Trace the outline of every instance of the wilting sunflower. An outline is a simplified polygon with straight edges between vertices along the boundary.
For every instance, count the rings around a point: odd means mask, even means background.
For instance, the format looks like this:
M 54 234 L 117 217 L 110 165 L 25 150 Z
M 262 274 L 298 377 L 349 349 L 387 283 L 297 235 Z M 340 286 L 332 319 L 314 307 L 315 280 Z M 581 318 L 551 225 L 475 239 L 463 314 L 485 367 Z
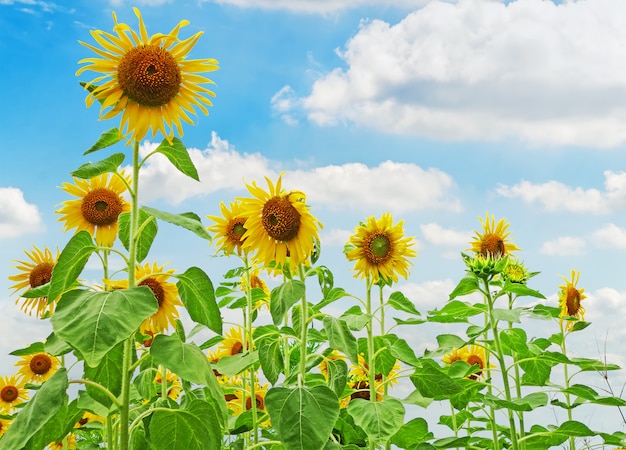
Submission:
M 319 240 L 318 231 L 323 225 L 310 213 L 305 201 L 306 195 L 299 191 L 282 192 L 282 173 L 275 185 L 270 179 L 266 177 L 268 188 L 267 192 L 254 183 L 246 186 L 254 198 L 241 199 L 246 231 L 242 238 L 242 250 L 254 251 L 253 260 L 258 262 L 269 268 L 273 261 L 277 267 L 282 267 L 289 256 L 292 268 L 307 262 L 315 247 L 315 240 Z
M 0 376 L 0 413 L 6 415 L 10 414 L 15 407 L 23 402 L 27 401 L 29 398 L 28 394 L 24 386 L 25 384 L 25 380 L 16 374 L 9 376 Z
M 118 218 L 121 213 L 130 211 L 130 204 L 121 196 L 128 188 L 118 175 L 106 173 L 87 180 L 74 177 L 74 184 L 64 182 L 61 188 L 66 192 L 79 198 L 63 202 L 64 206 L 55 212 L 62 215 L 57 221 L 64 221 L 63 231 L 76 228 L 76 231 L 85 230 L 95 237 L 96 243 L 101 246 L 112 247 L 118 232 Z M 129 178 L 125 180 L 130 184 Z
M 505 219 L 501 219 L 496 223 L 494 215 L 490 217 L 487 212 L 484 222 L 480 216 L 479 219 L 484 230 L 482 234 L 475 230 L 475 239 L 471 243 L 471 250 L 484 257 L 499 258 L 511 254 L 511 252 L 521 250 L 516 245 L 508 241 L 511 232 L 507 231 L 510 224 Z
M 250 289 L 252 290 L 257 289 L 256 294 L 253 293 L 253 299 L 255 299 L 254 308 L 259 310 L 266 306 L 269 310 L 270 291 L 265 281 L 260 276 L 259 268 L 255 267 L 248 270 L 251 270 L 250 277 Z M 240 277 L 240 287 L 243 292 L 247 292 L 248 281 L 246 276 Z
M 48 283 L 51 279 L 52 271 L 60 254 L 58 248 L 55 256 L 46 246 L 43 251 L 33 245 L 33 251 L 24 251 L 30 261 L 14 260 L 18 265 L 14 267 L 22 272 L 15 275 L 9 276 L 9 280 L 16 282 L 10 289 L 14 289 L 13 295 L 22 289 L 27 290 L 41 286 Z M 20 309 L 30 315 L 34 312 L 42 319 L 53 313 L 55 306 L 55 302 L 47 303 L 47 297 L 41 297 L 39 298 L 23 298 L 22 304 Z M 19 297 L 16 301 L 16 304 L 20 301 Z
M 4 419 L 0 418 L 0 437 L 5 433 L 11 424 L 12 422 L 12 420 Z
M 223 250 L 226 256 L 235 252 L 240 256 L 242 252 L 241 246 L 242 242 L 242 237 L 246 231 L 245 225 L 246 219 L 241 215 L 242 209 L 239 202 L 230 202 L 230 209 L 221 201 L 220 206 L 222 216 L 207 216 L 208 219 L 212 220 L 216 223 L 206 228 L 215 233 L 215 240 L 216 247 L 218 252 Z
M 584 293 L 584 288 L 580 289 L 576 286 L 579 280 L 580 273 L 579 271 L 572 270 L 570 280 L 564 277 L 565 285 L 559 286 L 559 305 L 561 308 L 560 321 L 563 322 L 563 317 L 572 317 L 578 320 L 567 320 L 566 329 L 571 331 L 576 321 L 584 321 L 585 308 L 581 304 L 582 300 L 588 297 Z
M 166 375 L 167 397 L 175 401 L 179 396 L 182 390 L 182 385 L 179 377 L 174 373 L 166 369 Z M 154 379 L 154 383 L 156 386 L 157 395 L 160 396 L 162 395 L 161 388 L 162 390 L 162 370 L 160 367 L 156 374 Z
M 369 217 L 365 224 L 361 223 L 355 230 L 346 247 L 346 256 L 349 261 L 356 261 L 354 268 L 356 272 L 355 277 L 370 278 L 374 284 L 382 278 L 386 282 L 398 282 L 398 275 L 408 279 L 408 269 L 411 264 L 408 258 L 417 256 L 417 251 L 411 248 L 415 243 L 413 237 L 404 237 L 403 220 L 394 225 L 391 214 L 387 212 L 377 219 L 373 216 Z
M 45 353 L 37 353 L 23 356 L 15 365 L 20 367 L 17 374 L 23 377 L 26 382 L 31 382 L 39 384 L 49 379 L 57 370 L 60 364 L 56 357 Z
M 190 124 L 194 123 L 187 113 L 196 114 L 196 105 L 206 116 L 212 103 L 208 97 L 215 97 L 214 92 L 199 85 L 214 82 L 198 74 L 218 70 L 218 62 L 214 59 L 185 60 L 203 33 L 199 32 L 184 40 L 178 38 L 179 30 L 190 23 L 184 19 L 168 34 L 159 33 L 149 37 L 139 9 L 133 8 L 139 22 L 139 35 L 127 24 L 117 22 L 117 16 L 113 13 L 114 26 L 112 34 L 100 30 L 90 31 L 91 35 L 102 49 L 80 41 L 83 46 L 92 50 L 102 58 L 86 58 L 78 62 L 87 64 L 77 71 L 76 76 L 87 70 L 102 74 L 87 84 L 85 88 L 94 88 L 86 97 L 86 103 L 89 108 L 96 99 L 102 102 L 100 116 L 104 119 L 112 118 L 121 113 L 120 131 L 130 135 L 130 139 L 138 142 L 146 136 L 148 130 L 152 129 L 152 138 L 159 130 L 171 143 L 175 128 L 179 136 L 183 135 L 181 119 Z
M 159 266 L 155 263 L 151 266 L 149 262 L 144 265 L 136 267 L 135 276 L 137 286 L 148 286 L 152 291 L 158 303 L 158 311 L 140 324 L 140 332 L 145 335 L 161 333 L 166 330 L 171 326 L 175 326 L 175 319 L 180 317 L 176 307 L 182 306 L 176 285 L 168 281 L 174 270 L 165 270 L 163 266 Z M 106 280 L 105 283 L 109 289 L 124 289 L 128 288 L 128 280 Z

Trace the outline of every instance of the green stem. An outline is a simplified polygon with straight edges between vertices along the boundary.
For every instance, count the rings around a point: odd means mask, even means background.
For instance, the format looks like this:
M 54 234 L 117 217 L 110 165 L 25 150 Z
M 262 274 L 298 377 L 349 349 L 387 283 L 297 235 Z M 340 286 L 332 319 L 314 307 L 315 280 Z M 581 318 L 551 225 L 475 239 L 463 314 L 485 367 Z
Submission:
M 490 358 L 490 353 L 488 341 L 489 341 L 488 331 L 490 320 L 490 311 L 484 313 L 484 330 L 483 334 L 485 349 L 485 371 L 487 380 L 491 380 L 491 369 L 489 360 Z M 495 418 L 495 410 L 493 406 L 489 404 L 488 411 L 489 421 L 491 425 L 493 444 L 493 450 L 499 450 L 499 443 L 497 425 Z M 479 285 L 479 290 L 483 295 L 486 304 L 488 304 L 489 290 L 489 280 L 484 278 L 479 278 L 483 280 L 487 290 L 483 291 Z M 487 385 L 487 390 L 489 394 L 493 394 L 493 386 L 490 381 Z
M 370 402 L 376 402 L 375 367 L 375 351 L 373 331 L 373 322 L 374 318 L 373 317 L 366 323 L 368 356 L 367 361 L 368 370 L 367 368 L 368 378 Z M 372 312 L 371 289 L 372 284 L 369 275 L 366 280 L 366 314 L 371 317 Z M 369 444 L 370 450 L 375 450 L 375 442 L 370 439 Z
M 121 405 L 117 397 L 106 388 L 98 383 L 91 380 L 83 379 L 78 379 L 74 380 L 69 380 L 68 383 L 70 384 L 74 383 L 79 384 L 89 385 L 94 387 L 100 390 L 108 396 L 115 405 L 119 408 Z
M 299 383 L 303 383 L 306 373 L 307 352 L 308 312 L 308 305 L 306 297 L 306 293 L 303 293 L 301 304 L 301 327 L 300 350 L 300 356 L 299 375 L 300 373 Z M 301 263 L 298 267 L 300 278 L 304 284 L 306 280 L 302 264 Z
M 516 394 L 517 398 L 521 398 L 522 394 L 521 389 L 521 380 L 519 366 L 515 362 L 517 359 L 517 353 L 513 351 L 513 356 L 514 362 L 513 366 L 514 370 L 514 375 Z M 520 438 L 523 438 L 525 434 L 524 413 L 523 411 L 519 411 L 518 413 L 519 428 L 519 432 Z M 512 310 L 515 299 L 512 294 L 508 293 L 509 309 Z M 508 326 L 510 330 L 513 328 L 513 324 L 509 321 Z M 522 450 L 526 448 L 525 443 L 519 446 Z
M 106 424 L 106 430 L 107 448 L 112 449 L 114 448 L 114 436 L 111 417 L 110 415 L 105 418 Z
M 566 340 L 566 336 L 562 321 L 560 321 L 561 345 L 560 344 L 562 355 L 567 356 L 566 346 L 565 342 Z M 572 422 L 573 418 L 570 394 L 567 392 L 565 392 L 565 401 L 567 408 L 567 412 L 568 420 Z M 568 364 L 563 362 L 563 367 L 565 386 L 565 390 L 569 389 L 569 382 L 570 380 L 568 372 Z M 573 436 L 570 436 L 568 440 L 569 442 L 570 450 L 575 450 L 575 440 Z
M 252 320 L 253 316 L 252 292 L 251 283 L 251 269 L 246 255 L 245 254 L 244 259 L 246 278 L 246 296 L 247 302 L 246 306 L 247 328 L 245 332 L 244 343 L 247 347 L 247 351 L 248 353 L 252 352 L 254 348 Z M 258 421 L 256 399 L 256 375 L 254 371 L 250 369 L 250 386 L 251 406 L 253 426 L 252 427 L 252 434 L 254 446 L 258 443 L 258 430 L 259 426 Z

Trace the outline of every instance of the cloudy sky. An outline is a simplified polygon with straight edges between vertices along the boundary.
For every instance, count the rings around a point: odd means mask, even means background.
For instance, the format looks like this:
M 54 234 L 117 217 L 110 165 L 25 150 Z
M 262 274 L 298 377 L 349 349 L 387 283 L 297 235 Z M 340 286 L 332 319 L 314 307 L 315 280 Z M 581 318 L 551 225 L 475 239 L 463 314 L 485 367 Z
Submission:
M 322 262 L 335 272 L 336 283 L 359 295 L 362 286 L 354 281 L 341 250 L 352 229 L 368 216 L 390 211 L 419 243 L 410 279 L 398 285 L 422 312 L 441 306 L 465 270 L 460 257 L 485 211 L 510 220 L 513 238 L 530 270 L 542 272 L 531 281 L 554 305 L 561 276 L 581 269 L 580 285 L 586 289 L 587 319 L 594 323 L 570 349 L 578 356 L 603 357 L 605 342 L 608 359 L 624 365 L 626 297 L 623 257 L 626 247 L 624 145 L 626 141 L 626 14 L 622 0 L 541 1 L 462 0 L 449 2 L 421 0 L 138 0 L 149 33 L 167 32 L 184 18 L 191 22 L 181 35 L 205 31 L 190 57 L 219 59 L 221 70 L 212 74 L 217 95 L 209 117 L 200 116 L 196 127 L 186 127 L 184 139 L 203 182 L 187 180 L 155 157 L 142 173 L 142 202 L 172 212 L 194 211 L 201 216 L 218 213 L 219 203 L 245 194 L 244 183 L 285 172 L 284 187 L 305 191 L 314 214 L 324 223 Z M 97 108 L 87 109 L 79 82 L 90 78 L 75 78 L 79 60 L 92 55 L 76 41 L 92 42 L 89 29 L 111 30 L 113 9 L 121 22 L 137 27 L 130 3 L 124 0 L 69 1 L 58 4 L 36 0 L 0 0 L 0 102 L 3 112 L 0 124 L 0 288 L 0 355 L 47 336 L 50 324 L 22 315 L 10 294 L 8 276 L 16 272 L 11 266 L 32 246 L 62 247 L 67 240 L 53 211 L 68 197 L 58 188 L 78 166 L 124 148 L 82 156 L 102 132 L 118 125 L 118 121 L 99 122 Z M 162 224 L 152 258 L 182 271 L 191 264 L 204 267 L 217 284 L 223 272 L 237 263 L 214 256 L 213 248 L 179 228 Z M 420 341 L 412 342 L 419 352 L 435 343 L 436 331 L 420 333 Z M 0 356 L 1 368 L 10 372 L 14 359 Z M 626 377 L 614 374 L 613 387 L 619 390 Z M 144 142 L 146 152 L 158 142 Z M 599 375 L 588 383 L 602 385 Z M 594 421 L 608 411 L 597 410 Z M 86 276 L 98 279 L 95 269 Z

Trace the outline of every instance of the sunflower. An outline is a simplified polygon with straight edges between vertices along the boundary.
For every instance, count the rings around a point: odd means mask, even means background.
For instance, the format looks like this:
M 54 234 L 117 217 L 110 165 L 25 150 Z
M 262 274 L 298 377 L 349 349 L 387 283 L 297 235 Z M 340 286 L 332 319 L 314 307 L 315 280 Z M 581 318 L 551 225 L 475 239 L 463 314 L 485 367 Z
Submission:
M 58 249 L 55 256 L 46 246 L 43 251 L 33 245 L 33 251 L 23 251 L 28 257 L 30 261 L 13 260 L 20 265 L 14 267 L 22 272 L 12 276 L 9 276 L 9 280 L 16 282 L 10 289 L 14 289 L 13 295 L 22 289 L 28 290 L 46 284 L 51 280 L 52 271 L 58 259 L 60 253 Z M 30 315 L 34 312 L 42 319 L 53 313 L 56 302 L 47 303 L 47 297 L 41 297 L 39 298 L 23 298 L 22 304 L 20 309 Z M 17 304 L 20 299 L 15 300 Z
M 480 346 L 473 344 L 459 349 L 453 347 L 453 350 L 445 355 L 442 359 L 443 362 L 447 364 L 452 364 L 459 360 L 467 362 L 471 366 L 478 366 L 475 372 L 466 377 L 473 380 L 480 378 L 484 378 L 485 375 L 483 371 L 487 366 L 486 350 Z M 491 364 L 489 367 L 493 367 Z
M 521 250 L 515 244 L 506 241 L 512 232 L 507 231 L 510 224 L 504 219 L 501 219 L 496 223 L 494 216 L 489 217 L 487 212 L 484 221 L 479 217 L 483 230 L 482 234 L 475 230 L 475 239 L 471 244 L 471 250 L 484 257 L 499 258 L 508 255 L 513 251 Z
M 450 365 L 457 361 L 467 361 L 467 349 L 464 347 L 460 349 L 454 347 L 452 351 L 444 355 L 442 359 L 443 362 Z
M 381 278 L 386 282 L 398 282 L 398 274 L 408 279 L 409 258 L 417 255 L 417 251 L 411 248 L 415 243 L 413 237 L 404 237 L 403 220 L 394 225 L 392 215 L 387 212 L 380 219 L 370 216 L 365 224 L 361 223 L 355 230 L 346 247 L 346 256 L 349 261 L 356 261 L 354 268 L 356 272 L 355 277 L 369 278 L 376 284 Z
M 260 276 L 259 268 L 255 267 L 247 270 L 251 270 L 250 277 L 250 289 L 252 290 L 257 289 L 258 294 L 253 297 L 256 301 L 254 305 L 254 309 L 261 309 L 266 306 L 269 310 L 270 291 L 265 281 Z M 247 292 L 248 281 L 246 276 L 240 277 L 240 287 L 243 292 Z
M 20 361 L 19 361 L 14 365 L 21 366 L 17 373 L 24 378 L 25 382 L 33 382 L 39 384 L 44 382 L 50 378 L 56 371 L 59 367 L 60 363 L 56 357 L 45 353 L 38 353 L 22 356 Z
M 16 406 L 29 399 L 28 393 L 24 387 L 25 383 L 24 379 L 15 374 L 10 376 L 0 376 L 0 414 L 10 414 L 14 410 Z
M 84 86 L 92 91 L 85 97 L 88 108 L 96 99 L 102 103 L 100 114 L 103 119 L 113 118 L 121 113 L 120 132 L 130 133 L 130 139 L 137 142 L 143 139 L 151 128 L 153 138 L 159 130 L 171 143 L 175 128 L 179 136 L 183 135 L 181 119 L 190 124 L 194 123 L 187 113 L 196 114 L 196 105 L 206 116 L 212 103 L 208 97 L 215 97 L 214 92 L 199 85 L 213 82 L 209 79 L 197 74 L 218 70 L 218 62 L 214 59 L 185 60 L 187 56 L 203 33 L 199 32 L 184 40 L 178 38 L 179 30 L 190 22 L 183 20 L 168 34 L 159 33 L 149 37 L 139 9 L 133 8 L 139 22 L 139 35 L 127 24 L 117 22 L 117 16 L 113 13 L 114 26 L 112 34 L 100 30 L 90 31 L 91 35 L 101 48 L 83 42 L 79 43 L 93 51 L 102 58 L 83 58 L 78 64 L 87 63 L 76 72 L 77 76 L 87 70 L 102 74 Z
M 368 380 L 356 380 L 348 383 L 348 387 L 352 390 L 351 394 L 343 398 L 339 399 L 340 408 L 346 408 L 352 399 L 360 398 L 369 401 L 371 398 L 370 386 Z M 383 391 L 383 387 L 381 383 L 376 382 L 376 402 L 381 402 L 384 398 Z
M 571 280 L 569 280 L 564 277 L 565 285 L 559 286 L 560 290 L 559 297 L 559 305 L 561 308 L 560 321 L 562 325 L 563 317 L 574 317 L 576 320 L 568 320 L 566 326 L 566 330 L 571 330 L 577 320 L 582 321 L 584 321 L 585 308 L 580 303 L 587 297 L 584 293 L 584 288 L 579 289 L 576 287 L 581 272 L 572 270 L 571 273 Z
M 251 410 L 253 406 L 250 385 L 248 385 L 244 388 L 242 380 L 239 378 L 229 387 L 225 388 L 226 391 L 225 398 L 228 407 L 235 415 L 239 415 L 245 411 Z M 255 399 L 255 404 L 257 412 L 266 412 L 265 399 L 269 384 L 262 385 L 259 383 L 255 383 L 254 395 Z M 266 427 L 270 425 L 270 420 L 265 420 L 260 423 L 261 427 Z
M 158 303 L 158 308 L 157 312 L 140 324 L 140 332 L 145 335 L 155 334 L 160 333 L 166 330 L 171 326 L 175 326 L 175 319 L 180 317 L 176 307 L 182 306 L 176 285 L 168 281 L 174 270 L 164 270 L 164 266 L 159 267 L 155 262 L 151 267 L 149 262 L 144 265 L 136 267 L 135 276 L 137 286 L 148 286 L 154 295 Z M 128 288 L 128 280 L 106 280 L 105 283 L 109 289 L 124 289 Z
M 104 423 L 105 419 L 105 418 L 96 414 L 92 413 L 89 411 L 85 410 L 81 418 L 75 425 L 75 428 L 79 428 L 89 423 L 95 422 L 99 422 Z
M 232 356 L 244 352 L 249 345 L 245 343 L 241 327 L 231 327 L 230 330 L 225 333 L 225 337 L 218 345 L 216 352 L 211 356 L 218 359 L 224 356 Z
M 257 186 L 255 182 L 246 186 L 254 198 L 241 199 L 242 205 L 242 214 L 246 219 L 245 225 L 246 231 L 242 237 L 242 249 L 255 251 L 253 259 L 269 268 L 273 261 L 277 267 L 283 267 L 288 256 L 293 267 L 307 262 L 315 247 L 315 240 L 319 240 L 318 229 L 324 226 L 310 213 L 305 202 L 306 195 L 299 191 L 282 192 L 282 173 L 275 184 L 267 177 L 268 192 Z
M 177 375 L 170 371 L 166 369 L 166 378 L 165 378 L 167 389 L 167 397 L 175 401 L 179 396 L 182 390 L 182 385 L 180 379 Z M 156 388 L 158 397 L 162 395 L 161 389 L 162 387 L 162 370 L 163 369 L 159 368 L 155 376 L 154 381 Z
M 12 420 L 0 418 L 0 437 L 5 433 L 11 424 L 12 422 Z
M 351 376 L 352 380 L 369 380 L 369 366 L 363 354 L 358 354 L 358 365 L 351 365 L 348 374 Z M 395 364 L 389 372 L 383 377 L 382 373 L 375 373 L 375 380 L 377 384 L 383 382 L 383 378 L 390 384 L 397 384 L 401 367 L 398 360 L 396 360 Z
M 127 185 L 118 175 L 106 173 L 87 180 L 74 177 L 74 184 L 64 182 L 61 189 L 79 199 L 63 202 L 64 206 L 55 212 L 62 215 L 57 221 L 65 221 L 63 231 L 76 228 L 76 231 L 85 230 L 95 237 L 96 242 L 99 246 L 112 247 L 118 232 L 118 218 L 121 213 L 130 211 L 130 204 L 121 196 L 127 189 Z M 129 180 L 126 176 L 126 181 L 130 184 Z
M 242 244 L 242 237 L 246 231 L 245 225 L 246 219 L 241 215 L 242 209 L 239 202 L 230 202 L 230 210 L 222 201 L 219 206 L 223 217 L 217 216 L 207 216 L 208 219 L 212 220 L 216 223 L 206 228 L 216 234 L 216 243 L 217 251 L 223 251 L 227 256 L 235 252 L 240 256 L 242 252 L 241 246 Z
M 51 450 L 76 449 L 77 443 L 75 434 L 71 433 L 58 442 L 55 442 L 48 444 L 48 448 Z
M 327 381 L 328 379 L 328 360 L 344 360 L 346 359 L 344 355 L 340 354 L 337 350 L 333 350 L 328 356 L 326 356 L 318 366 L 320 372 Z

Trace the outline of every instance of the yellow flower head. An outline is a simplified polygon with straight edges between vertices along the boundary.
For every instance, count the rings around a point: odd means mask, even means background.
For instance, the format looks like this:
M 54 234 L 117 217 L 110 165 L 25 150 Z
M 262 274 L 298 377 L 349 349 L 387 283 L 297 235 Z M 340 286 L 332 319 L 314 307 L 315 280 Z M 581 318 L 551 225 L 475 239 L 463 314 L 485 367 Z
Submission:
M 487 213 L 484 220 L 479 217 L 483 230 L 482 234 L 476 231 L 474 240 L 471 244 L 471 250 L 484 257 L 499 258 L 508 255 L 513 251 L 521 250 L 515 244 L 508 242 L 508 238 L 512 232 L 508 231 L 509 224 L 505 219 L 501 219 L 496 223 L 494 216 L 489 217 L 489 214 Z
M 457 361 L 461 360 L 466 362 L 472 366 L 478 366 L 478 370 L 467 377 L 468 378 L 474 380 L 485 377 L 484 369 L 487 367 L 487 361 L 485 349 L 483 347 L 476 345 L 470 345 L 460 349 L 454 348 L 442 358 L 442 361 L 447 364 L 452 364 Z M 488 366 L 492 368 L 492 365 Z
M 118 234 L 118 218 L 121 213 L 130 211 L 130 204 L 121 196 L 127 189 L 126 185 L 118 175 L 106 173 L 87 180 L 74 177 L 74 184 L 64 182 L 62 188 L 66 192 L 78 198 L 64 202 L 62 207 L 55 212 L 62 215 L 58 220 L 64 222 L 63 231 L 76 228 L 76 231 L 85 230 L 95 237 L 96 243 L 101 246 L 112 247 Z M 127 177 L 126 182 L 131 183 Z
M 239 255 L 241 255 L 242 238 L 246 231 L 245 224 L 246 220 L 244 216 L 243 218 L 241 205 L 237 202 L 230 202 L 230 210 L 223 202 L 219 204 L 222 216 L 207 216 L 208 219 L 212 220 L 216 223 L 206 228 L 215 233 L 217 251 L 223 251 L 227 256 L 235 252 Z
M 250 277 L 250 290 L 258 289 L 259 295 L 254 297 L 256 301 L 254 305 L 254 309 L 261 309 L 266 306 L 269 310 L 270 291 L 265 281 L 260 276 L 259 268 L 255 267 L 247 270 L 251 270 Z M 240 287 L 243 292 L 247 292 L 248 282 L 246 274 L 240 278 Z
M 0 437 L 5 433 L 11 424 L 12 422 L 12 420 L 4 419 L 0 418 Z
M 167 397 L 175 401 L 179 396 L 182 390 L 182 385 L 179 377 L 174 373 L 166 369 L 166 375 Z M 156 385 L 157 395 L 159 396 L 163 395 L 161 391 L 163 378 L 162 377 L 162 370 L 160 366 L 156 373 L 154 380 L 154 384 Z
M 561 317 L 560 322 L 563 323 L 563 317 L 573 317 L 580 321 L 584 321 L 585 308 L 581 304 L 582 300 L 588 297 L 584 293 L 584 289 L 576 287 L 581 272 L 572 270 L 571 273 L 571 279 L 569 280 L 564 277 L 565 285 L 559 286 L 559 305 L 561 308 Z M 566 324 L 566 329 L 571 331 L 576 321 L 574 320 L 568 320 Z
M 379 220 L 372 216 L 368 218 L 365 224 L 361 223 L 355 230 L 346 247 L 346 256 L 349 261 L 356 261 L 354 266 L 355 278 L 369 278 L 376 284 L 381 278 L 387 283 L 392 281 L 397 283 L 399 275 L 407 279 L 411 262 L 407 259 L 417 256 L 417 251 L 411 248 L 415 243 L 414 238 L 404 236 L 403 220 L 393 226 L 393 219 L 390 213 L 384 213 Z
M 275 185 L 267 176 L 268 192 L 262 189 L 254 182 L 246 187 L 254 198 L 241 199 L 246 231 L 242 238 L 242 247 L 244 251 L 254 251 L 253 260 L 269 268 L 274 261 L 277 267 L 282 267 L 289 256 L 292 267 L 307 262 L 314 249 L 314 240 L 319 240 L 318 229 L 323 225 L 309 211 L 305 201 L 306 195 L 299 191 L 282 192 L 282 173 Z
M 369 366 L 363 354 L 358 354 L 358 365 L 351 365 L 348 374 L 352 380 L 369 380 Z M 382 373 L 377 372 L 375 375 L 376 384 L 383 383 L 383 377 L 387 383 L 392 385 L 397 384 L 401 367 L 398 360 L 396 360 L 395 364 L 389 372 L 384 377 Z
M 20 361 L 19 361 L 14 365 L 20 367 L 17 373 L 24 378 L 25 381 L 40 384 L 47 380 L 56 372 L 60 365 L 58 359 L 54 356 L 44 353 L 38 353 L 22 356 Z
M 24 251 L 30 261 L 14 260 L 18 265 L 14 267 L 21 272 L 15 275 L 9 276 L 9 280 L 16 282 L 11 288 L 14 294 L 23 289 L 22 294 L 30 289 L 38 287 L 46 284 L 50 281 L 53 269 L 58 259 L 60 253 L 58 249 L 55 256 L 46 246 L 43 251 L 33 245 L 33 251 Z M 54 312 L 56 302 L 47 303 L 47 297 L 41 297 L 39 298 L 23 298 L 20 309 L 30 315 L 34 312 L 42 319 Z M 16 301 L 16 304 L 20 301 L 19 297 Z
M 81 418 L 75 425 L 75 428 L 79 428 L 89 423 L 95 422 L 99 422 L 104 423 L 105 419 L 103 417 L 86 410 L 85 410 Z
M 250 385 L 247 384 L 245 388 L 240 378 L 236 378 L 229 386 L 224 387 L 225 392 L 225 398 L 228 409 L 232 411 L 234 415 L 239 415 L 246 411 L 251 410 L 253 405 L 252 395 Z M 261 413 L 266 411 L 265 402 L 265 398 L 269 384 L 262 385 L 256 381 L 254 391 L 255 405 L 257 412 Z M 259 424 L 264 428 L 270 426 L 270 421 L 264 420 Z
M 79 64 L 86 63 L 76 72 L 76 76 L 88 70 L 102 74 L 85 85 L 91 91 L 86 98 L 88 108 L 96 99 L 102 103 L 100 114 L 102 119 L 109 119 L 121 114 L 120 132 L 130 135 L 130 140 L 141 141 L 151 129 L 153 138 L 159 130 L 171 143 L 175 130 L 179 136 L 183 136 L 182 121 L 194 125 L 189 113 L 196 115 L 195 106 L 206 115 L 212 103 L 208 97 L 215 97 L 214 92 L 202 86 L 213 81 L 198 74 L 218 70 L 218 62 L 214 59 L 186 60 L 187 56 L 203 33 L 199 32 L 184 40 L 178 38 L 179 30 L 190 23 L 184 19 L 168 34 L 159 33 L 149 37 L 139 9 L 133 8 L 140 24 L 138 33 L 125 23 L 118 23 L 115 13 L 113 13 L 114 26 L 112 34 L 99 30 L 90 31 L 91 35 L 101 48 L 82 42 L 82 45 L 94 51 L 99 57 L 84 58 Z
M 160 333 L 168 329 L 175 326 L 175 319 L 180 316 L 176 308 L 183 305 L 178 296 L 178 291 L 176 285 L 168 280 L 175 270 L 165 270 L 163 266 L 159 266 L 155 263 L 151 266 L 148 262 L 143 266 L 137 266 L 135 273 L 135 277 L 137 286 L 148 286 L 152 291 L 158 303 L 158 308 L 157 312 L 140 324 L 140 330 L 142 334 L 147 335 Z M 128 280 L 105 280 L 108 289 L 124 289 L 128 288 Z
M 226 332 L 223 340 L 219 343 L 216 352 L 212 355 L 217 360 L 224 356 L 230 356 L 242 353 L 247 349 L 248 345 L 244 340 L 242 329 L 239 327 L 231 327 L 229 331 Z
M 51 450 L 76 449 L 77 443 L 75 434 L 70 433 L 62 440 L 58 442 L 55 442 L 48 444 L 48 448 Z
M 23 378 L 15 374 L 10 376 L 0 376 L 0 413 L 6 415 L 10 414 L 16 407 L 18 405 L 28 400 L 29 398 L 28 394 L 24 386 L 25 382 Z
M 368 380 L 356 380 L 348 383 L 348 387 L 354 391 L 351 394 L 339 400 L 340 408 L 346 408 L 352 399 L 360 398 L 369 401 L 370 401 L 371 397 L 370 386 Z M 376 381 L 376 397 L 375 401 L 378 402 L 384 400 L 384 394 L 383 396 L 384 389 L 382 384 Z

